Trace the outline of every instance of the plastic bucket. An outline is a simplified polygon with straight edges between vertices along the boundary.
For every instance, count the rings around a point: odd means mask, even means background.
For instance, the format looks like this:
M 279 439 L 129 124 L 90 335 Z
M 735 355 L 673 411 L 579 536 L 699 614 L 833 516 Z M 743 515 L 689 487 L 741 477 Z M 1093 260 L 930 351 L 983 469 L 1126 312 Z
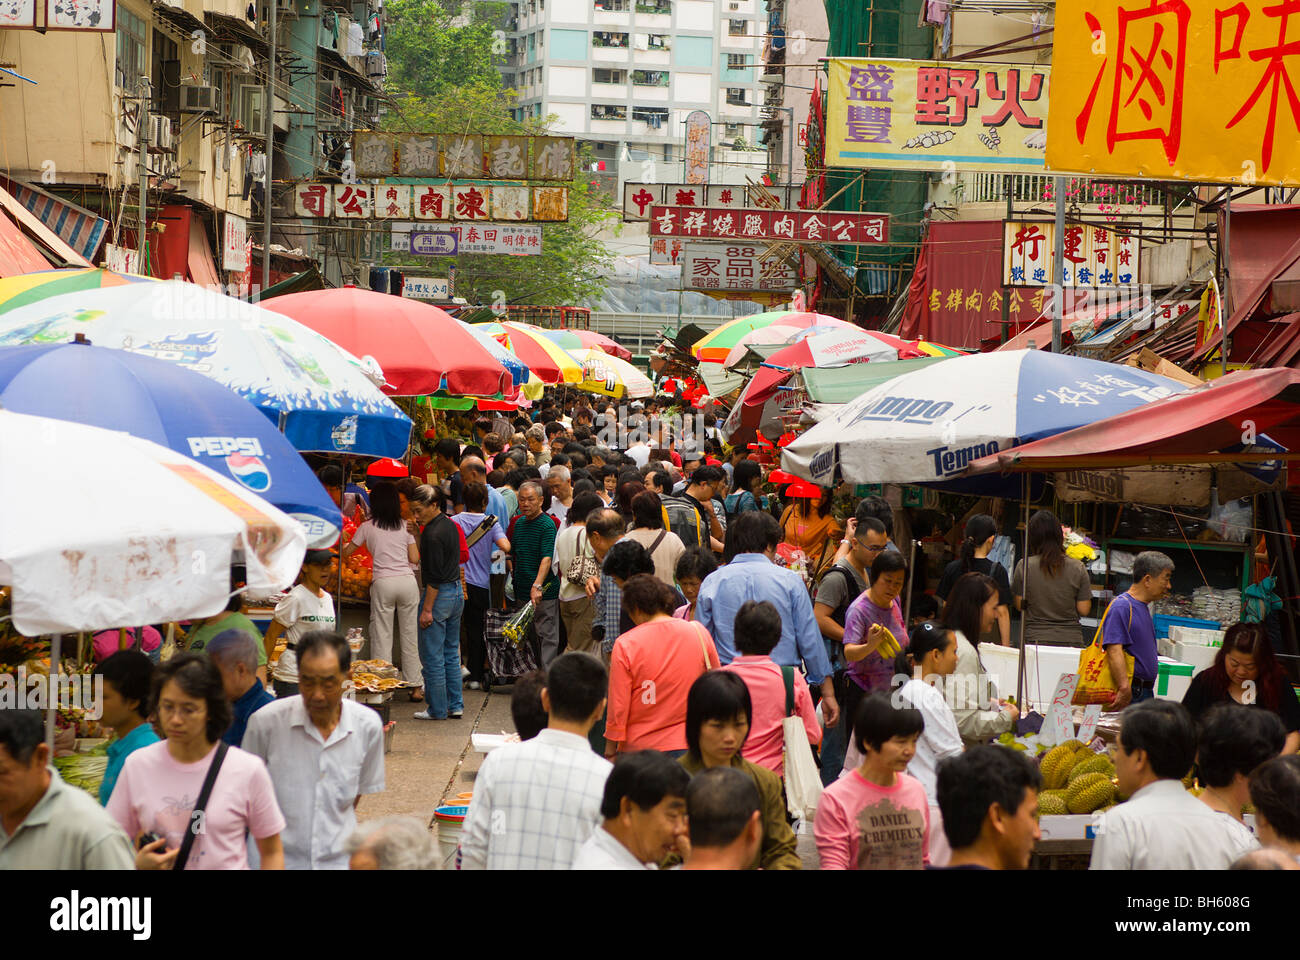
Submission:
M 444 868 L 454 868 L 460 835 L 468 809 L 468 805 L 445 805 L 437 808 L 435 812 L 435 821 L 437 828 L 439 846 Z

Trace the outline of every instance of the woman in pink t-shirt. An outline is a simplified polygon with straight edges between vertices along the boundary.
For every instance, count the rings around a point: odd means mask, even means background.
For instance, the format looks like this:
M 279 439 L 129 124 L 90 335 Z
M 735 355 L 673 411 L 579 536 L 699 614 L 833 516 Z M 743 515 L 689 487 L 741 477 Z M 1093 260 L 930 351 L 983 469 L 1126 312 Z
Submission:
M 896 707 L 887 692 L 869 694 L 859 702 L 852 729 L 855 743 L 864 757 L 859 767 L 846 773 L 824 790 L 815 815 L 814 834 L 822 870 L 922 869 L 929 862 L 931 817 L 926 792 L 920 781 L 905 772 L 916 753 L 918 739 L 926 728 L 922 712 L 905 704 Z
M 343 547 L 342 556 L 345 561 L 358 548 L 364 546 L 372 556 L 373 579 L 370 590 L 371 658 L 393 662 L 393 625 L 395 612 L 400 643 L 403 679 L 417 688 L 422 686 L 417 629 L 420 592 L 413 568 L 420 560 L 415 539 L 401 515 L 401 500 L 397 489 L 392 483 L 375 483 L 370 494 L 372 516 L 358 527 L 351 541 Z M 418 701 L 422 697 L 417 689 L 410 697 Z
M 719 666 L 718 654 L 709 633 L 700 623 L 673 618 L 677 594 L 651 574 L 639 574 L 627 579 L 622 590 L 624 608 L 636 626 L 616 639 L 611 656 L 606 732 L 606 756 L 612 758 L 619 752 L 654 748 L 679 757 L 686 749 L 685 721 L 687 697 L 692 683 L 704 672 Z
M 246 834 L 251 834 L 257 845 L 263 870 L 285 868 L 280 835 L 286 826 L 268 771 L 260 758 L 231 746 L 226 751 L 200 821 L 194 813 L 205 778 L 217 754 L 220 739 L 232 719 L 220 672 L 204 654 L 182 653 L 173 657 L 156 670 L 150 708 L 167 739 L 133 751 L 126 759 L 106 808 L 136 844 L 138 869 L 173 869 L 188 828 L 201 822 L 183 869 L 198 870 L 249 869 Z

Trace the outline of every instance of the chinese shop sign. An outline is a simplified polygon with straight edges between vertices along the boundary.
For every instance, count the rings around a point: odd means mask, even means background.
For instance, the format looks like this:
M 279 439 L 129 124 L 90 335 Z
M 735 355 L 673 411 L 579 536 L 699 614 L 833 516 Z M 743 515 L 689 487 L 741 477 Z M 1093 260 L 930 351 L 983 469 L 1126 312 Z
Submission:
M 704 207 L 652 206 L 650 210 L 650 236 L 678 236 L 695 239 L 742 239 L 780 241 L 800 243 L 860 244 L 888 243 L 889 215 L 876 213 L 843 213 L 827 211 L 729 209 Z
M 1044 169 L 1050 68 L 1046 66 L 979 63 L 841 58 L 829 61 L 829 97 L 826 137 L 826 165 L 833 167 L 880 167 L 924 170 L 943 169 L 947 164 L 974 171 L 1038 172 Z
M 1047 160 L 1053 169 L 1166 179 L 1271 184 L 1300 184 L 1300 150 L 1296 150 L 1300 113 L 1299 78 L 1290 72 L 1300 67 L 1300 3 L 1295 0 L 1173 0 L 1138 2 L 1063 0 L 1056 7 L 1051 108 L 1056 121 L 1048 139 Z
M 1133 237 L 1095 226 L 1067 224 L 1064 229 L 1062 281 L 1068 287 L 1111 286 L 1132 286 L 1139 282 L 1140 243 Z M 1037 287 L 1054 283 L 1055 224 L 1051 221 L 1016 221 L 1004 222 L 1002 281 L 1004 285 Z

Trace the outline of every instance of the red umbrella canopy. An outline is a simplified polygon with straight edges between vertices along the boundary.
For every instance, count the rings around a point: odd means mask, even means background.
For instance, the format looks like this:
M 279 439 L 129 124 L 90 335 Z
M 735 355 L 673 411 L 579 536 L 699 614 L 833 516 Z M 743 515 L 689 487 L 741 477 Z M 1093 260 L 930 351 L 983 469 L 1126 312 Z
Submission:
M 572 330 L 583 342 L 586 347 L 599 349 L 608 354 L 630 362 L 633 353 L 610 337 L 592 331 L 580 330 Z
M 301 322 L 358 357 L 371 356 L 378 362 L 388 382 L 383 392 L 397 396 L 420 396 L 442 389 L 454 395 L 489 396 L 510 392 L 514 384 L 509 374 L 477 339 L 442 309 L 417 301 L 349 286 L 344 288 L 302 292 L 276 297 L 258 304 Z

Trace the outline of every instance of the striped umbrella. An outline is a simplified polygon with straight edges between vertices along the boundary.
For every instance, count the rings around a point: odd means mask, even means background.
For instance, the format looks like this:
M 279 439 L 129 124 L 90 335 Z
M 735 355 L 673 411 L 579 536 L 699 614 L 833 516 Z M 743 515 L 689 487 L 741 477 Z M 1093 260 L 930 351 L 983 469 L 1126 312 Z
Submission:
M 816 326 L 857 328 L 852 324 L 837 318 L 815 313 L 784 311 L 773 311 L 735 319 L 720 326 L 698 341 L 692 348 L 692 352 L 699 360 L 724 362 L 734 347 L 748 334 L 775 324 L 794 329 Z
M 583 352 L 592 348 L 599 349 L 610 355 L 629 362 L 632 357 L 631 352 L 612 338 L 593 331 L 564 329 L 565 330 L 544 330 L 545 335 L 567 350 Z
M 654 396 L 655 389 L 649 378 L 640 370 L 630 363 L 596 348 L 592 348 L 585 351 L 571 351 L 572 355 L 581 365 L 582 381 L 576 384 L 577 389 L 619 399 L 625 398 L 640 399 Z
M 511 321 L 493 322 L 473 325 L 494 338 L 521 359 L 545 384 L 552 385 L 562 383 L 578 384 L 583 378 L 581 366 L 560 346 L 546 336 L 541 327 Z
M 0 314 L 60 294 L 140 282 L 157 282 L 152 278 L 132 274 L 118 273 L 102 268 L 73 268 L 37 272 L 0 279 Z

